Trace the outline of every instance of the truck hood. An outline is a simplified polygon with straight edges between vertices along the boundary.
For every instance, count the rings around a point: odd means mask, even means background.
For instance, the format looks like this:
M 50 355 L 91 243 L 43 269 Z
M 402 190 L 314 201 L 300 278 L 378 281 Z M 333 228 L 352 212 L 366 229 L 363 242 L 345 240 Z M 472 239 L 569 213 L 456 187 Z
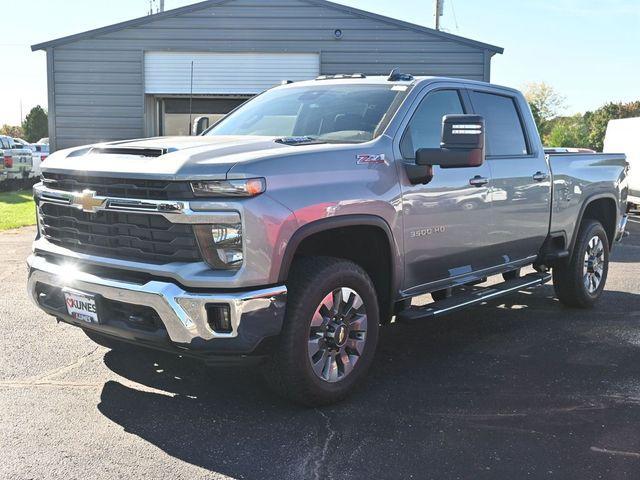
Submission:
M 283 156 L 301 152 L 300 150 L 315 150 L 329 145 L 312 145 L 292 146 L 276 141 L 279 137 L 233 136 L 200 136 L 196 137 L 162 137 L 97 144 L 58 151 L 48 157 L 42 164 L 42 172 L 118 177 L 146 178 L 171 180 L 220 179 L 225 178 L 229 170 L 239 163 L 243 163 L 271 156 Z

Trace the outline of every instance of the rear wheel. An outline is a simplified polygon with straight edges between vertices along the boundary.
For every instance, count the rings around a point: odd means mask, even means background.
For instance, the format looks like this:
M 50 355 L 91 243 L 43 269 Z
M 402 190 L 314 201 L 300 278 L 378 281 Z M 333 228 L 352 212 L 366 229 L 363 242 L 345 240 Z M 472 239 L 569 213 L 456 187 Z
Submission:
M 313 257 L 299 260 L 294 266 L 288 285 L 287 311 L 278 346 L 265 369 L 266 379 L 280 394 L 295 402 L 310 406 L 329 404 L 340 400 L 349 394 L 366 373 L 372 362 L 378 338 L 379 312 L 375 289 L 367 273 L 353 262 L 329 257 Z
M 587 218 L 580 227 L 573 252 L 570 261 L 566 263 L 553 268 L 553 281 L 556 295 L 561 302 L 568 306 L 582 308 L 592 307 L 602 294 L 607 278 L 609 262 L 609 244 L 607 235 L 600 222 Z

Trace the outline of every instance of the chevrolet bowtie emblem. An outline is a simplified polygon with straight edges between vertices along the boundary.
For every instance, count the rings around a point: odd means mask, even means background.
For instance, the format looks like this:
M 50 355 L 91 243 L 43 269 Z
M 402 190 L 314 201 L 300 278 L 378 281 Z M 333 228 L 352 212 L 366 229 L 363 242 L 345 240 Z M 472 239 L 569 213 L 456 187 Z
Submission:
M 72 205 L 80 209 L 85 212 L 94 213 L 105 204 L 107 198 L 96 198 L 96 192 L 89 190 L 83 190 L 83 192 L 79 194 L 74 195 Z

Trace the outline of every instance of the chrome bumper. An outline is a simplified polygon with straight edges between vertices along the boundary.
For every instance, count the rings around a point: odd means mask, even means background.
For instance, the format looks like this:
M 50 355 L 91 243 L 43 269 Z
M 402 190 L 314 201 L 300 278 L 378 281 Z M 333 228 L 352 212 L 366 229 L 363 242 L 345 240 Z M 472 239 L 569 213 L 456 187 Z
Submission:
M 173 283 L 153 280 L 143 284 L 103 278 L 86 272 L 67 269 L 33 253 L 27 260 L 29 271 L 28 290 L 35 304 L 46 311 L 39 301 L 35 285 L 39 283 L 58 288 L 71 288 L 118 302 L 149 307 L 156 311 L 165 328 L 171 342 L 177 347 L 214 353 L 250 353 L 262 339 L 279 334 L 282 325 L 287 291 L 285 286 L 281 286 L 242 292 L 194 293 L 184 290 Z M 230 333 L 215 332 L 208 326 L 206 304 L 226 304 L 230 306 L 232 329 Z M 101 324 L 88 324 L 80 324 L 83 328 L 101 330 Z M 118 331 L 108 330 L 108 334 L 118 336 Z M 62 315 L 62 320 L 71 320 Z M 47 312 L 57 316 L 56 312 Z
M 622 216 L 618 225 L 616 231 L 615 241 L 620 241 L 627 234 L 626 230 L 626 226 L 628 221 L 628 214 L 627 216 L 626 214 Z

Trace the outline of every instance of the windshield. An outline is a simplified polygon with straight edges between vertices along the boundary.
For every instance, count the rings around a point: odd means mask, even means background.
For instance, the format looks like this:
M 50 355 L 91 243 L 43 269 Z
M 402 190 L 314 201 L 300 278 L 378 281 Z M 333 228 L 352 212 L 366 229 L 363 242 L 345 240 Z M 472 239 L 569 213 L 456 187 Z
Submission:
M 310 140 L 323 142 L 358 143 L 369 141 L 377 136 L 386 125 L 408 91 L 408 87 L 389 85 L 339 85 L 331 84 L 269 90 L 243 105 L 209 130 L 204 135 L 243 135 L 293 137 L 306 137 Z

